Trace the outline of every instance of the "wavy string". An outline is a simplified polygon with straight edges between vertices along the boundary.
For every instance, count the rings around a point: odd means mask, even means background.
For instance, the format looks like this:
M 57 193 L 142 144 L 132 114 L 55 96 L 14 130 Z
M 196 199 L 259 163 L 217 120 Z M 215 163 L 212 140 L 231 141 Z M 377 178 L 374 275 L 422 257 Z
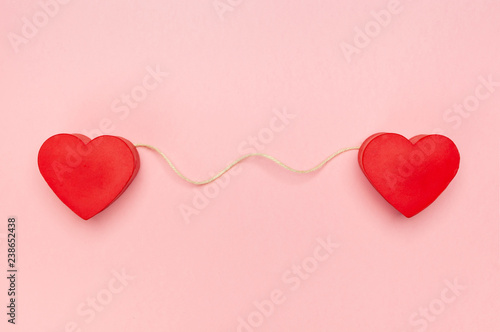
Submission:
M 285 169 L 296 173 L 305 174 L 313 172 L 318 170 L 325 166 L 326 164 L 339 155 L 352 150 L 359 150 L 360 147 L 350 147 L 339 150 L 328 157 L 317 165 L 309 169 L 303 170 L 299 170 L 291 167 L 285 164 L 274 157 L 266 154 L 258 153 L 248 154 L 241 157 L 236 160 L 212 177 L 203 181 L 196 181 L 187 177 L 181 172 L 178 169 L 164 153 L 154 146 L 145 144 L 135 144 L 136 147 L 142 147 L 147 148 L 156 152 L 165 160 L 176 174 L 185 181 L 195 185 L 203 185 L 208 184 L 218 179 L 235 166 L 245 160 L 251 157 L 261 157 L 270 160 Z

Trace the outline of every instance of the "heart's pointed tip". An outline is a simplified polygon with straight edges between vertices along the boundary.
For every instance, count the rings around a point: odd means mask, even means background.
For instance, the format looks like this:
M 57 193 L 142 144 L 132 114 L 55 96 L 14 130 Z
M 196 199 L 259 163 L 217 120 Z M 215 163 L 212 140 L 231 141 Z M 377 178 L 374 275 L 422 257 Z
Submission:
M 407 219 L 410 219 L 419 213 L 420 212 L 410 214 L 406 213 L 404 213 L 400 211 Z

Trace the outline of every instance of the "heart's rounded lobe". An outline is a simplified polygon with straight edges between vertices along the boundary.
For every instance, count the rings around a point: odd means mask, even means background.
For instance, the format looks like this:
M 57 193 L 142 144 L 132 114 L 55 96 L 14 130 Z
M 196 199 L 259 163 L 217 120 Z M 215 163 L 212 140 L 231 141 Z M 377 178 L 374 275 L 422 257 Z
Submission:
M 408 218 L 417 214 L 427 207 L 443 192 L 455 176 L 459 168 L 460 158 L 459 152 L 455 144 L 447 137 L 440 135 L 418 135 L 409 140 L 399 134 L 387 133 L 377 133 L 366 139 L 359 150 L 358 159 L 361 169 L 374 187 L 387 201 Z
M 49 186 L 64 204 L 83 219 L 87 220 L 106 208 L 123 193 L 135 177 L 140 167 L 140 160 L 136 147 L 129 141 L 121 137 L 105 135 L 91 140 L 86 136 L 78 134 L 58 134 L 47 139 L 40 149 L 38 156 L 38 164 L 40 172 Z

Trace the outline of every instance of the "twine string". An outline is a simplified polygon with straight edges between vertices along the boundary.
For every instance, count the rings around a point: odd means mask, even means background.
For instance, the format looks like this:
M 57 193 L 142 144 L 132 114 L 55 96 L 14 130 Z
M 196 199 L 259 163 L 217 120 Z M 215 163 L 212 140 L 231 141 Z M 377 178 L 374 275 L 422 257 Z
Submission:
M 177 175 L 185 181 L 195 185 L 203 185 L 208 184 L 218 179 L 234 167 L 245 160 L 252 157 L 259 157 L 267 159 L 287 170 L 295 173 L 304 174 L 310 173 L 318 170 L 325 166 L 326 164 L 339 155 L 352 150 L 359 150 L 360 147 L 349 147 L 341 149 L 329 156 L 317 165 L 309 169 L 303 170 L 299 170 L 291 167 L 285 164 L 274 157 L 263 153 L 257 153 L 247 154 L 234 161 L 219 172 L 217 174 L 206 180 L 200 181 L 196 181 L 189 178 L 182 173 L 162 151 L 152 145 L 142 144 L 135 144 L 136 147 L 143 147 L 154 151 L 160 155 Z

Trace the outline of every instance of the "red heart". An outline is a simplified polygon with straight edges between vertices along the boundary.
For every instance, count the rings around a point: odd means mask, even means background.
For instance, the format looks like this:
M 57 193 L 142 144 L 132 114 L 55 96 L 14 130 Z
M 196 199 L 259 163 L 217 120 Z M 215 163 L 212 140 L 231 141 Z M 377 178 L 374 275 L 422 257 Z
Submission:
M 360 148 L 358 159 L 361 168 L 368 179 L 378 192 L 392 205 L 405 216 L 409 218 L 420 212 L 432 203 L 445 189 L 458 172 L 460 157 L 457 147 L 449 138 L 441 135 L 421 135 L 413 137 L 409 140 L 399 134 L 385 133 L 379 133 L 371 136 L 364 142 Z
M 38 164 L 40 172 L 47 183 L 57 196 L 74 212 L 83 219 L 87 220 L 103 210 L 107 207 L 122 194 L 136 176 L 140 166 L 139 156 L 136 147 L 126 139 L 114 136 L 101 136 L 91 140 L 84 135 L 58 134 L 46 140 L 40 149 L 38 157 Z

